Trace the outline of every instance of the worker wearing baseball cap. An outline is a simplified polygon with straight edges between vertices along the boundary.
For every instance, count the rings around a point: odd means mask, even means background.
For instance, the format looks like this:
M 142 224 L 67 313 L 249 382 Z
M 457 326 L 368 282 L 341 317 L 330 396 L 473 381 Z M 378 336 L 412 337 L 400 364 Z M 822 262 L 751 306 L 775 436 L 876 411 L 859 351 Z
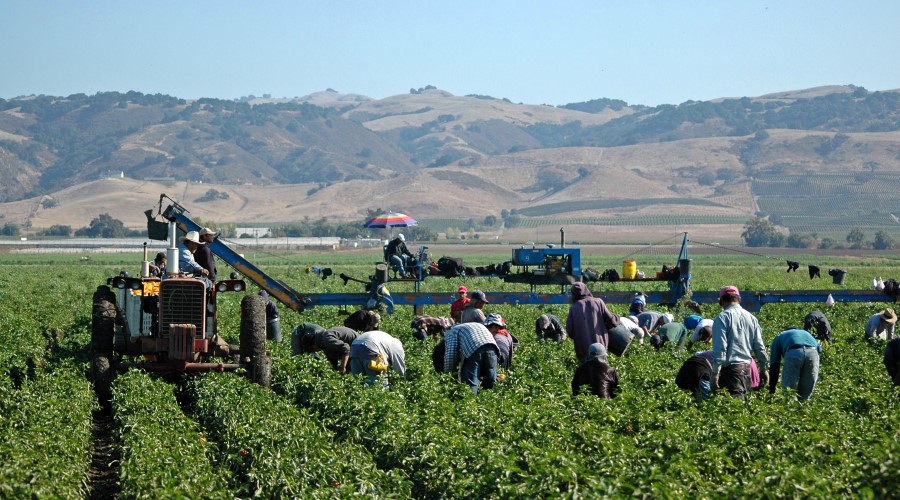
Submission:
M 746 400 L 746 394 L 751 390 L 750 368 L 751 354 L 755 355 L 759 367 L 768 367 L 768 357 L 762 335 L 762 331 L 757 319 L 740 305 L 741 297 L 737 286 L 730 285 L 722 288 L 719 295 L 719 303 L 723 310 L 714 320 L 712 330 L 712 342 L 713 360 L 711 374 L 712 388 L 722 387 L 727 389 L 732 396 Z M 768 383 L 768 372 L 760 369 L 760 383 L 764 388 Z
M 486 315 L 483 310 L 484 305 L 489 303 L 484 292 L 479 290 L 475 290 L 469 294 L 470 301 L 463 309 L 460 316 L 460 323 L 467 323 L 472 322 L 483 323 L 486 318 Z
M 470 300 L 467 296 L 468 289 L 464 286 L 460 286 L 457 291 L 457 299 L 452 302 L 450 311 L 450 315 L 454 322 L 459 323 L 461 314 L 463 310 L 470 301 Z

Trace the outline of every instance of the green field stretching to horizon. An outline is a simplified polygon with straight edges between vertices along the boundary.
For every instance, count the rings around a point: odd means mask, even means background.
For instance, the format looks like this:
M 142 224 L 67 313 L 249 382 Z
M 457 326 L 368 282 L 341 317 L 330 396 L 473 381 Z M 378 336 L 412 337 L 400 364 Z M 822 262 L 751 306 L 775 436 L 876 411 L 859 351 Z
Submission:
M 358 495 L 372 498 L 821 497 L 891 498 L 900 482 L 900 390 L 892 386 L 882 363 L 885 342 L 863 340 L 863 324 L 873 314 L 894 305 L 891 296 L 875 303 L 781 303 L 765 305 L 758 314 L 767 346 L 782 329 L 801 323 L 809 310 L 823 310 L 833 325 L 834 341 L 823 349 L 820 378 L 811 399 L 801 404 L 789 390 L 754 392 L 745 404 L 721 394 L 700 404 L 674 384 L 675 373 L 691 352 L 633 344 L 623 357 L 609 356 L 620 377 L 619 395 L 611 400 L 571 395 L 570 385 L 576 362 L 571 339 L 556 344 L 536 341 L 534 319 L 549 312 L 565 320 L 569 306 L 486 305 L 486 312 L 500 312 L 520 343 L 504 380 L 474 395 L 450 375 L 434 373 L 430 357 L 436 340 L 416 341 L 411 328 L 412 307 L 399 307 L 384 317 L 381 329 L 402 340 L 406 352 L 407 378 L 389 372 L 390 389 L 369 387 L 356 377 L 339 375 L 322 359 L 290 355 L 290 330 L 304 321 L 329 327 L 342 324 L 347 312 L 338 307 L 315 307 L 298 314 L 280 305 L 284 343 L 267 342 L 273 365 L 271 389 L 251 384 L 239 373 L 212 373 L 165 377 L 135 370 L 121 371 L 114 380 L 110 413 L 103 413 L 90 380 L 91 296 L 96 287 L 124 269 L 137 276 L 140 263 L 130 254 L 99 254 L 84 262 L 76 255 L 0 254 L 0 454 L 0 497 L 84 497 L 101 484 L 121 498 L 345 497 Z M 745 291 L 870 289 L 872 278 L 900 278 L 897 256 L 846 257 L 797 254 L 804 268 L 788 274 L 781 256 L 720 254 L 693 256 L 692 290 L 715 290 L 730 283 Z M 341 272 L 365 279 L 374 269 L 370 253 L 260 254 L 254 264 L 301 293 L 363 293 L 363 285 L 336 278 Z M 421 282 L 422 291 L 449 292 L 461 284 L 488 292 L 527 291 L 528 287 L 486 277 L 444 279 L 438 276 Z M 219 333 L 234 344 L 240 339 L 240 292 L 218 297 Z M 594 292 L 662 290 L 666 283 L 592 282 Z M 621 255 L 584 255 L 582 267 L 622 269 Z M 467 253 L 466 264 L 483 265 L 508 260 L 509 252 Z M 653 272 L 675 260 L 670 255 L 637 256 L 639 267 Z M 848 270 L 846 283 L 836 286 L 823 271 L 832 267 Z M 824 279 L 810 279 L 804 271 L 807 263 L 821 266 Z M 332 267 L 334 276 L 324 280 L 306 265 Z M 687 309 L 649 304 L 648 309 L 665 310 L 683 319 Z M 450 304 L 424 307 L 427 315 L 448 315 Z M 387 283 L 393 294 L 413 291 L 411 283 Z M 712 319 L 721 309 L 704 303 L 701 315 Z M 629 306 L 615 304 L 612 310 L 622 316 Z M 539 292 L 560 293 L 558 285 Z M 230 271 L 220 260 L 220 275 Z

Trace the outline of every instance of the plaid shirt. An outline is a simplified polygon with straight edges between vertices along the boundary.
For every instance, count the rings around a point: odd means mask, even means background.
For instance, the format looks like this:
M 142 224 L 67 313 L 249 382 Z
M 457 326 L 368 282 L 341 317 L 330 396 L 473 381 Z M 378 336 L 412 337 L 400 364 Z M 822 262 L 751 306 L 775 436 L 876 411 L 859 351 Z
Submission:
M 470 357 L 474 352 L 485 344 L 496 345 L 493 334 L 482 323 L 464 323 L 455 326 L 445 333 L 445 350 L 443 372 L 448 373 L 455 372 L 460 358 L 464 359 Z
M 425 329 L 429 334 L 436 335 L 442 333 L 452 326 L 452 321 L 448 318 L 444 317 L 424 316 L 418 316 L 411 322 L 411 327 L 414 329 Z

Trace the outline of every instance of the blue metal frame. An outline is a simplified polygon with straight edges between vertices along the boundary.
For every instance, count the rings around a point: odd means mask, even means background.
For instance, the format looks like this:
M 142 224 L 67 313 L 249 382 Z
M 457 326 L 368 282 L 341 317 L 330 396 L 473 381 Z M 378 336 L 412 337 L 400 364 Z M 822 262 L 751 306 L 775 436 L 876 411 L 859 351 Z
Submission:
M 742 291 L 742 307 L 753 312 L 759 312 L 763 305 L 779 303 L 825 303 L 829 294 L 837 302 L 896 302 L 895 298 L 877 291 L 863 290 L 773 290 L 769 291 Z M 500 292 L 485 292 L 490 304 L 535 305 L 553 305 L 568 304 L 570 299 L 569 293 Z M 407 306 L 422 307 L 428 305 L 449 305 L 455 298 L 455 294 L 448 292 L 411 292 L 407 293 L 391 293 L 393 306 Z M 360 293 L 324 293 L 305 295 L 308 302 L 305 307 L 328 306 L 366 306 L 372 294 Z M 633 291 L 592 291 L 593 295 L 602 299 L 609 304 L 631 304 L 634 298 Z M 672 292 L 651 292 L 645 292 L 648 303 L 674 305 L 683 296 Z M 691 299 L 699 304 L 718 304 L 718 291 L 692 292 Z

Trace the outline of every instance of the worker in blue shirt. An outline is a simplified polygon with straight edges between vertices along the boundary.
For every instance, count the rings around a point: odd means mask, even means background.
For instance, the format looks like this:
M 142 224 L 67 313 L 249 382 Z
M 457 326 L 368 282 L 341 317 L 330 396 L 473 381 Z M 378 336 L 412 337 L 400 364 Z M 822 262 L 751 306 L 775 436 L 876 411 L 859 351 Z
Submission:
M 775 392 L 781 362 L 784 357 L 784 369 L 782 375 L 782 389 L 790 388 L 797 391 L 799 401 L 808 400 L 818 379 L 821 347 L 814 337 L 808 331 L 793 327 L 776 335 L 770 347 L 769 388 L 770 392 Z

